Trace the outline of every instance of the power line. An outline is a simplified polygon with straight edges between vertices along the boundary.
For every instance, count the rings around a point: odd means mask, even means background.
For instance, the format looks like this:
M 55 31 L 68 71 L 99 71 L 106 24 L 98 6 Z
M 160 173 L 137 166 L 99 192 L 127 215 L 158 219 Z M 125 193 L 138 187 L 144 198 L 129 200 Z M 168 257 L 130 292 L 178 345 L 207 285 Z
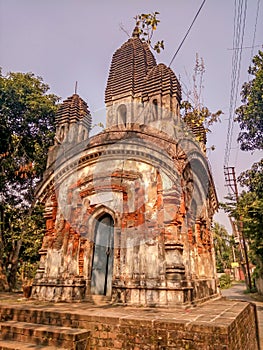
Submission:
M 241 60 L 242 50 L 240 50 L 239 53 L 238 68 L 237 83 L 235 91 L 234 107 L 233 114 L 234 116 L 235 112 L 237 101 L 238 92 L 240 77 L 241 64 Z M 245 5 L 242 25 L 241 44 L 241 47 L 243 47 L 243 42 L 245 30 L 246 15 L 247 7 L 247 0 L 245 1 Z M 238 155 L 239 150 L 238 148 L 237 153 Z M 232 143 L 232 140 L 231 141 Z
M 246 46 L 245 48 L 245 46 L 241 48 L 240 47 L 238 48 L 229 48 L 226 50 L 232 50 L 230 51 L 235 50 L 239 50 L 248 49 L 252 49 L 256 47 L 260 47 L 263 45 L 255 45 L 251 46 Z
M 192 27 L 200 12 L 205 3 L 206 0 L 203 0 L 203 1 L 193 20 L 189 28 L 180 44 L 173 57 L 169 65 L 169 67 L 170 67 L 175 58 L 177 54 L 181 48 Z
M 229 118 L 226 144 L 224 160 L 224 165 L 227 166 L 229 161 L 232 141 L 233 131 L 234 116 L 236 107 L 237 98 L 239 86 L 240 71 L 241 67 L 241 61 L 244 35 L 246 19 L 247 4 L 247 0 L 239 0 L 238 5 L 236 0 L 235 1 L 234 27 L 233 44 L 233 48 L 240 48 L 240 50 L 233 50 L 232 61 L 231 86 L 230 98 L 229 111 Z
M 224 161 L 224 166 L 228 165 L 229 156 L 231 145 L 230 146 L 230 141 L 232 138 L 232 129 L 233 125 L 232 116 L 232 106 L 234 90 L 235 86 L 236 76 L 236 59 L 237 55 L 236 51 L 233 51 L 232 57 L 232 61 L 231 82 L 231 88 L 230 97 L 229 114 L 228 125 L 227 136 L 225 152 Z M 237 3 L 235 0 L 234 24 L 233 44 L 232 42 L 233 47 L 236 47 L 237 29 L 238 25 L 236 24 L 238 23 L 237 16 L 238 18 L 237 11 Z
M 259 10 L 260 0 L 258 0 L 257 3 L 256 17 L 255 22 L 253 37 L 251 49 L 250 62 L 252 61 L 253 53 L 254 50 L 253 50 L 255 46 L 255 41 L 256 33 L 258 18 Z M 251 77 L 248 77 L 248 80 L 250 80 L 249 78 Z M 257 46 L 259 46 L 258 44 Z

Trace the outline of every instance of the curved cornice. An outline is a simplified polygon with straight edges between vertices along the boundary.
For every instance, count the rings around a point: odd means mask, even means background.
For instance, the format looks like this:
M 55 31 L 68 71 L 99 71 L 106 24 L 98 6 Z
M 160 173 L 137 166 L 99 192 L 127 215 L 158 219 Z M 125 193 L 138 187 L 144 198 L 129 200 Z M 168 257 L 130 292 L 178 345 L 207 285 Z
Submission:
M 80 143 L 68 149 L 62 145 L 57 152 L 57 158 L 46 171 L 42 182 L 35 193 L 38 200 L 43 201 L 49 196 L 52 191 L 56 188 L 69 176 L 75 172 L 101 161 L 109 160 L 130 159 L 137 161 L 144 162 L 162 170 L 172 179 L 178 179 L 178 175 L 182 174 L 185 167 L 192 157 L 194 152 L 197 152 L 201 163 L 206 166 L 209 176 L 209 190 L 209 194 L 213 196 L 214 208 L 216 211 L 217 200 L 211 175 L 207 165 L 207 160 L 200 151 L 199 153 L 195 142 L 190 140 L 193 146 L 192 152 L 186 151 L 181 146 L 184 142 L 177 142 L 169 137 L 164 133 L 151 128 L 147 126 L 134 125 L 133 128 L 125 130 L 114 127 L 90 138 L 88 141 Z

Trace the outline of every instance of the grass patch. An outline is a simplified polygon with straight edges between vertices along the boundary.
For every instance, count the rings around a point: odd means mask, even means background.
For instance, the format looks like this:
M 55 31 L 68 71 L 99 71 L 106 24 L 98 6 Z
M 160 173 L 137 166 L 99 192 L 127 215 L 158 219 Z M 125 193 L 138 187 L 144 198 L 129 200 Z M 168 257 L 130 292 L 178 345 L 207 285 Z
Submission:
M 226 274 L 222 274 L 219 278 L 219 284 L 221 289 L 226 289 L 230 288 L 232 284 L 231 285 L 231 280 L 230 275 Z

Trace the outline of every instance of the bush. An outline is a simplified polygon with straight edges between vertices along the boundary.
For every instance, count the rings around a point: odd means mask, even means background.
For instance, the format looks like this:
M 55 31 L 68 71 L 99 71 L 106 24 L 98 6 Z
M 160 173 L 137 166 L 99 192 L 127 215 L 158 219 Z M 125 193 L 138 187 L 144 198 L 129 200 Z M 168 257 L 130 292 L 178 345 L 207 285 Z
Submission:
M 230 287 L 231 287 L 231 279 L 230 275 L 226 274 L 222 274 L 219 278 L 219 282 L 221 290 L 222 289 L 226 289 Z

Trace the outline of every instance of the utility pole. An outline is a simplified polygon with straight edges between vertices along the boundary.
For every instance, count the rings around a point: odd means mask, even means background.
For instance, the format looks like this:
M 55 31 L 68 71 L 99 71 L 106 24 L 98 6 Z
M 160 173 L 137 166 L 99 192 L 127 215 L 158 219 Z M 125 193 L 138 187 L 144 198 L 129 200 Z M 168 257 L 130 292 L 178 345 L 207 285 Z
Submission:
M 235 229 L 235 232 L 237 232 L 240 243 L 242 258 L 244 255 L 245 261 L 247 278 L 247 282 L 249 290 L 253 289 L 252 288 L 251 278 L 249 264 L 247 246 L 243 231 L 243 224 L 242 217 L 240 217 L 237 223 L 237 229 Z M 224 171 L 226 186 L 234 193 L 236 201 L 237 204 L 238 202 L 238 191 L 235 173 L 235 168 L 233 167 L 224 167 Z M 230 218 L 231 223 L 231 225 L 233 221 L 232 218 Z

